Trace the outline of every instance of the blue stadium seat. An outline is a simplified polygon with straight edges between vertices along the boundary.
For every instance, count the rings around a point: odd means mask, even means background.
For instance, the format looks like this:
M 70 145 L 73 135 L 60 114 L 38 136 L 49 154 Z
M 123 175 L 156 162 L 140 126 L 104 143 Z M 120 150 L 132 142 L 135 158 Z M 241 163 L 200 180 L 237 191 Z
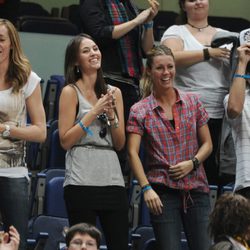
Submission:
M 143 250 L 156 250 L 156 242 L 155 238 L 153 238 L 148 240 L 147 240 L 143 247 Z
M 52 250 L 59 249 L 59 244 L 65 242 L 64 231 L 65 227 L 69 227 L 68 220 L 67 218 L 63 218 L 51 216 L 43 215 L 38 215 L 33 221 L 33 223 L 30 230 L 31 231 L 29 237 L 31 239 L 36 239 L 40 237 L 41 237 L 41 233 L 46 234 L 48 235 L 47 239 L 44 243 L 44 244 L 43 248 L 39 248 L 39 249 L 48 250 Z
M 145 243 L 149 240 L 155 237 L 154 234 L 152 226 L 147 226 L 141 225 L 131 231 L 131 237 L 132 249 L 135 250 L 142 250 Z
M 232 184 L 228 184 L 222 187 L 221 189 L 221 193 L 233 192 L 234 188 L 234 183 L 230 183 Z
M 47 165 L 47 168 L 58 168 L 65 169 L 65 156 L 66 152 L 62 147 L 60 143 L 59 132 L 59 131 L 57 128 L 56 130 L 52 132 L 51 140 L 49 150 L 49 157 Z
M 67 218 L 67 215 L 66 208 L 63 196 L 63 189 L 64 177 L 60 176 L 58 177 L 54 177 L 46 184 L 45 201 L 44 213 L 47 215 L 52 216 Z
M 55 177 L 60 177 L 64 178 L 65 174 L 65 170 L 63 169 L 47 169 L 38 173 L 37 174 L 35 180 L 32 197 L 30 209 L 30 217 L 33 217 L 41 214 L 45 214 L 46 192 L 49 190 L 46 190 L 47 188 L 48 183 Z

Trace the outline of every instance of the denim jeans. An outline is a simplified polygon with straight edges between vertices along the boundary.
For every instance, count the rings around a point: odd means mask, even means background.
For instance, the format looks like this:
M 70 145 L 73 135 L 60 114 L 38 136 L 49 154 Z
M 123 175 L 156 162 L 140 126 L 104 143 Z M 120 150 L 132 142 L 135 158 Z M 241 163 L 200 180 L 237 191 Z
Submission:
M 14 178 L 0 177 L 0 213 L 2 214 L 2 218 L 4 225 L 5 230 L 8 230 L 9 226 L 12 225 L 16 227 L 20 235 L 21 241 L 20 245 L 19 250 L 25 250 L 27 249 L 26 245 L 26 241 L 28 229 L 28 215 L 29 211 L 28 198 L 28 181 L 25 177 L 23 178 Z
M 160 197 L 163 204 L 163 213 L 160 215 L 155 215 L 151 214 L 151 219 L 157 243 L 157 250 L 181 250 L 181 231 L 185 232 L 190 250 L 208 250 L 211 244 L 208 231 L 209 215 L 211 211 L 210 205 L 209 194 L 192 191 L 185 193 L 181 191 L 164 188 L 164 190 L 155 188 L 155 190 Z

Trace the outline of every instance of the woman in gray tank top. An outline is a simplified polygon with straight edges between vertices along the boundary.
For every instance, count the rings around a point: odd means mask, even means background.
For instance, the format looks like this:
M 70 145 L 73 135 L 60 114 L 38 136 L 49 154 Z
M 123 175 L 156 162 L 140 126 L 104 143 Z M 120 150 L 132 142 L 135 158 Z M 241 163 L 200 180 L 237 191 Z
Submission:
M 66 170 L 64 186 L 64 194 L 70 226 L 82 222 L 95 224 L 98 216 L 103 229 L 106 242 L 108 249 L 117 249 L 124 250 L 128 248 L 128 206 L 127 197 L 122 174 L 118 159 L 115 150 L 121 150 L 125 143 L 125 136 L 123 106 L 121 91 L 117 88 L 106 85 L 102 75 L 101 64 L 101 54 L 98 47 L 91 37 L 85 34 L 80 34 L 71 40 L 67 46 L 65 58 L 65 75 L 66 85 L 63 89 L 61 94 L 59 108 L 59 128 L 60 140 L 63 148 L 67 150 L 66 159 Z

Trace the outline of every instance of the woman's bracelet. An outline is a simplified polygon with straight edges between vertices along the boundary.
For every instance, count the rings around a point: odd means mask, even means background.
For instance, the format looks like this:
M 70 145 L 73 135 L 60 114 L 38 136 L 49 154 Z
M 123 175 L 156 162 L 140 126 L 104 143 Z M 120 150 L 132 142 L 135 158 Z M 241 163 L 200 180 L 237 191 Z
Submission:
M 78 124 L 82 129 L 84 132 L 91 136 L 93 136 L 93 133 L 90 128 L 89 130 L 89 127 L 86 127 L 81 120 L 78 122 Z
M 118 128 L 119 126 L 119 121 L 117 115 L 115 114 L 113 119 L 108 119 L 110 126 L 109 124 L 109 126 L 114 128 Z M 113 124 L 112 124 L 109 122 L 113 121 Z
M 238 74 L 234 74 L 234 78 L 239 78 L 250 79 L 250 75 L 243 74 L 245 75 Z
M 210 58 L 210 56 L 208 48 L 204 48 L 206 49 L 203 49 L 203 56 L 205 61 L 209 60 Z
M 142 186 L 141 190 L 143 194 L 148 190 L 152 189 L 152 186 L 149 184 L 145 184 L 147 185 Z
M 108 116 L 108 121 L 114 121 L 116 117 L 116 116 L 115 114 L 113 118 L 109 118 Z
M 149 29 L 153 28 L 153 23 L 154 25 L 153 21 L 151 21 L 146 23 L 145 22 L 144 27 L 146 30 Z

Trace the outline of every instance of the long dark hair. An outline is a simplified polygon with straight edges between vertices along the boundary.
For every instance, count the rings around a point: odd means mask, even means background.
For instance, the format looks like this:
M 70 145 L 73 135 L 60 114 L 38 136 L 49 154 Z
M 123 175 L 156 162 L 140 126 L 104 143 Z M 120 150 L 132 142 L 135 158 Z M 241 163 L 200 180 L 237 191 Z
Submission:
M 82 76 L 82 72 L 77 68 L 76 63 L 78 59 L 79 48 L 82 40 L 85 39 L 89 39 L 95 42 L 93 38 L 85 33 L 81 33 L 72 39 L 67 46 L 65 56 L 64 68 L 65 80 L 65 85 L 72 84 L 76 84 L 77 80 L 79 80 Z M 100 98 L 102 94 L 106 94 L 107 92 L 107 86 L 103 77 L 103 73 L 101 67 L 97 72 L 97 77 L 95 85 L 95 91 L 97 98 Z

